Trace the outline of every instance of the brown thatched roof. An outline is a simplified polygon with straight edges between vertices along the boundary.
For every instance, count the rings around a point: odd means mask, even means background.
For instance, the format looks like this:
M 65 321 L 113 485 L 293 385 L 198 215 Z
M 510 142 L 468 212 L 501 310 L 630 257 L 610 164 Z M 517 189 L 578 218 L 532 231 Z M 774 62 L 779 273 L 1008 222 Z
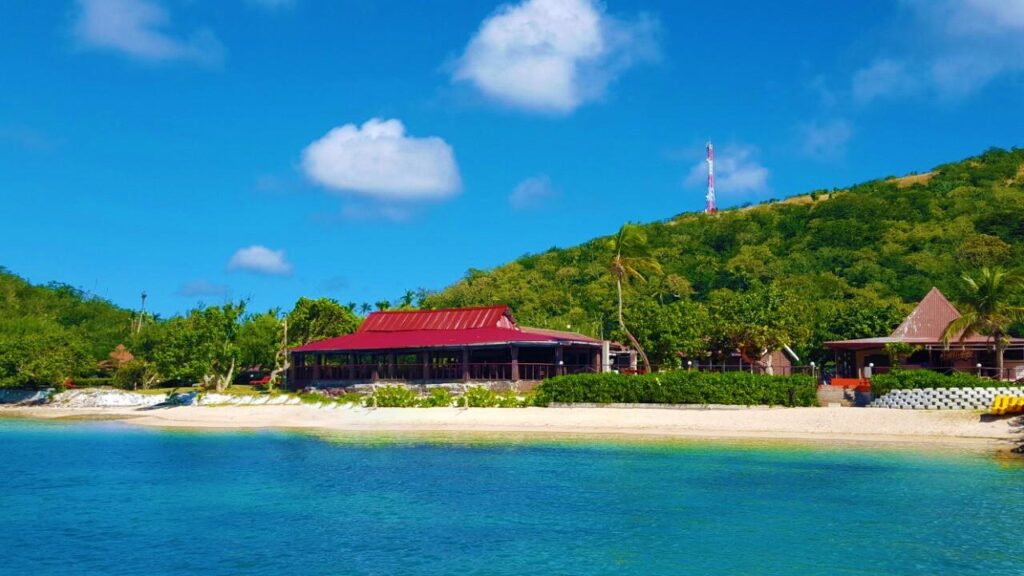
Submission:
M 98 367 L 102 370 L 115 370 L 122 365 L 134 360 L 134 355 L 122 344 L 118 344 L 110 354 L 108 359 L 99 362 Z

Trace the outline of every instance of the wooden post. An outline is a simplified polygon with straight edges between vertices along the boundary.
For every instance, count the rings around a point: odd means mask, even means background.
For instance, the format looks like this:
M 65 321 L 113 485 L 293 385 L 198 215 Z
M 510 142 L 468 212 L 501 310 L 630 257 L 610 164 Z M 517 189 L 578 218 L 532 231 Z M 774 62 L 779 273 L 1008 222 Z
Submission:
M 425 382 L 431 379 L 431 357 L 430 352 L 421 352 L 422 372 L 422 377 Z
M 371 360 L 371 380 L 376 383 L 379 379 L 379 356 L 374 354 L 370 356 Z
M 387 355 L 387 362 L 386 379 L 396 379 L 396 356 L 394 352 L 389 352 Z
M 564 374 L 563 348 L 560 345 L 555 348 L 555 355 L 556 375 L 560 375 Z
M 518 357 L 519 350 L 517 345 L 511 345 L 510 349 L 511 363 L 511 380 L 515 382 L 520 380 Z
M 320 369 L 322 362 L 322 355 L 318 354 L 314 354 L 314 358 L 313 373 L 312 378 L 314 382 L 319 381 L 320 375 Z
M 596 374 L 602 372 L 602 351 L 599 349 L 594 351 L 593 356 L 593 368 Z
M 462 363 L 463 381 L 470 381 L 470 354 L 468 348 L 464 348 L 462 351 Z
M 356 380 L 356 375 L 357 365 L 359 360 L 359 356 L 354 353 L 349 354 L 349 367 L 348 371 L 350 380 Z

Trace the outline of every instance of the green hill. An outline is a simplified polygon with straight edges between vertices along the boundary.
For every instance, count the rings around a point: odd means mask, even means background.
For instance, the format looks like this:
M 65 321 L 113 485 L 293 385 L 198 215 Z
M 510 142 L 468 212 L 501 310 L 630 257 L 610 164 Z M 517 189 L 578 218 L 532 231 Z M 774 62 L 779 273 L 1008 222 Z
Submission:
M 116 345 L 123 342 L 129 334 L 132 313 L 102 299 L 90 296 L 78 289 L 62 284 L 34 285 L 0 267 L 0 387 L 42 382 L 59 382 L 62 378 L 71 374 L 88 374 L 95 371 L 97 362 L 106 358 Z
M 661 222 L 639 225 L 664 272 L 628 287 L 625 314 L 628 322 L 657 365 L 675 363 L 678 352 L 699 355 L 729 347 L 728 336 L 738 327 L 756 325 L 781 332 L 805 361 L 823 359 L 822 340 L 884 334 L 934 285 L 956 300 L 961 274 L 986 265 L 1019 266 L 1024 262 L 1024 150 L 992 149 L 977 157 L 937 167 L 928 173 L 872 181 L 842 190 L 823 191 L 709 215 L 689 212 Z M 606 272 L 611 256 L 604 236 L 575 247 L 529 255 L 491 270 L 471 269 L 461 281 L 422 300 L 426 308 L 508 303 L 522 323 L 620 338 L 616 327 L 614 286 Z

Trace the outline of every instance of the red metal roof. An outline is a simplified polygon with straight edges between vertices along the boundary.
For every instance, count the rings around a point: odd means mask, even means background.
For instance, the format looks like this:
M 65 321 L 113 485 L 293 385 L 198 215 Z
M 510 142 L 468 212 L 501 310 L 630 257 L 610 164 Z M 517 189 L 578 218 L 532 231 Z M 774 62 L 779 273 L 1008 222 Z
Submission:
M 391 332 L 417 330 L 461 330 L 494 327 L 511 327 L 515 325 L 507 305 L 453 309 L 377 312 L 370 314 L 359 328 L 358 332 Z
M 507 306 L 485 307 L 418 311 L 389 311 L 372 313 L 355 333 L 314 342 L 292 349 L 297 352 L 354 351 L 431 348 L 513 343 L 554 344 L 577 343 L 600 346 L 600 340 L 569 332 L 517 327 Z

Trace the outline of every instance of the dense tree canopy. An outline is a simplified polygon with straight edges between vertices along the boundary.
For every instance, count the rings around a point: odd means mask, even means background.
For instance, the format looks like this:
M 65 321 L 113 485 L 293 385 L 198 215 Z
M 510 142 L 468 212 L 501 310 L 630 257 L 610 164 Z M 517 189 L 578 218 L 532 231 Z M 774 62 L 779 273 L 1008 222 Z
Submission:
M 693 353 L 696 345 L 706 354 L 722 343 L 729 326 L 753 320 L 734 316 L 738 310 L 755 311 L 737 293 L 772 289 L 774 307 L 760 318 L 768 324 L 778 318 L 782 325 L 758 324 L 761 334 L 731 334 L 736 346 L 744 341 L 789 343 L 806 360 L 824 360 L 823 340 L 885 335 L 933 285 L 955 300 L 964 294 L 961 275 L 984 266 L 1020 267 L 1024 260 L 1024 150 L 991 150 L 978 157 L 941 166 L 925 174 L 874 181 L 841 190 L 825 191 L 712 214 L 689 213 L 642 226 L 651 255 L 660 263 L 663 273 L 626 287 L 626 322 L 650 351 L 653 364 L 672 364 L 676 352 Z M 604 272 L 611 257 L 606 236 L 574 247 L 527 256 L 492 270 L 471 269 L 461 281 L 422 300 L 425 307 L 440 307 L 508 303 L 522 323 L 557 329 L 570 325 L 584 333 L 625 339 L 617 325 L 614 288 Z
M 350 333 L 357 329 L 360 321 L 350 309 L 341 305 L 335 300 L 328 298 L 313 299 L 302 297 L 296 302 L 294 309 L 287 315 L 289 326 L 289 343 L 294 346 L 305 344 L 317 340 Z
M 36 286 L 0 268 L 0 386 L 28 385 L 39 382 L 59 382 L 68 377 L 88 372 L 95 368 L 95 362 L 106 357 L 114 347 L 128 336 L 132 315 L 107 301 L 94 297 L 74 288 L 59 284 Z
M 221 390 L 231 382 L 233 375 L 246 368 L 259 366 L 266 370 L 282 367 L 285 357 L 285 324 L 295 326 L 289 333 L 288 346 L 355 331 L 360 321 L 351 310 L 328 298 L 314 299 L 301 298 L 287 315 L 276 309 L 250 314 L 245 301 L 217 306 L 200 306 L 184 314 L 165 319 L 146 317 L 144 322 L 136 324 L 139 315 L 64 285 L 35 286 L 0 268 L 0 387 L 45 385 L 101 377 L 123 387 L 138 388 L 161 382 L 191 383 L 202 382 Z M 111 363 L 111 352 L 121 343 L 130 351 L 130 360 Z

